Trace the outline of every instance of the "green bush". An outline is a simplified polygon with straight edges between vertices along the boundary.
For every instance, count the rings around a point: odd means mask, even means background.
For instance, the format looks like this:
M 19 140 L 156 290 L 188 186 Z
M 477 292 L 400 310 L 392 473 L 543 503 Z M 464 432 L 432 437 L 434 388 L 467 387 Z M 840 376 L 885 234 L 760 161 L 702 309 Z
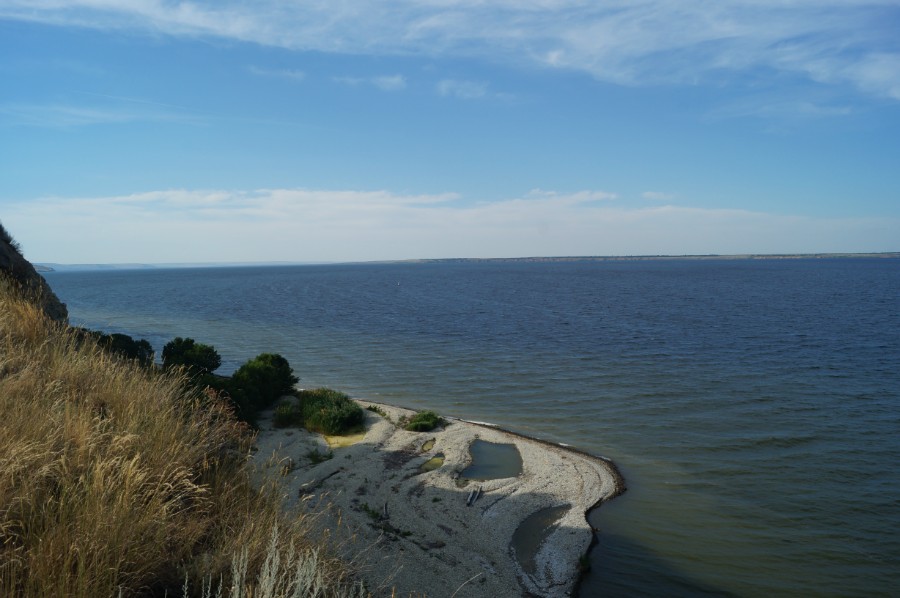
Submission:
M 362 426 L 364 419 L 363 409 L 344 393 L 326 388 L 300 391 L 297 395 L 300 401 L 304 427 L 312 431 L 332 435 L 347 433 Z
M 273 425 L 278 428 L 296 426 L 302 425 L 303 419 L 300 406 L 296 400 L 289 400 L 283 402 L 276 406 L 273 417 Z
M 222 377 L 209 374 L 194 377 L 193 382 L 199 387 L 208 386 L 223 394 L 230 401 L 234 408 L 236 417 L 240 420 L 249 423 L 253 428 L 257 427 L 257 419 L 259 398 L 258 391 L 252 386 L 245 386 L 238 383 L 232 378 Z
M 243 388 L 254 388 L 257 394 L 255 408 L 263 409 L 271 405 L 283 396 L 293 394 L 295 385 L 298 380 L 287 360 L 279 354 L 263 353 L 243 364 L 231 377 L 236 385 Z
M 100 347 L 113 354 L 129 359 L 136 360 L 140 365 L 147 367 L 152 366 L 155 354 L 152 347 L 148 341 L 144 339 L 136 340 L 129 335 L 117 333 L 109 334 L 84 328 L 79 328 L 75 331 L 83 338 L 93 338 Z
M 201 374 L 213 372 L 221 365 L 221 358 L 216 350 L 212 346 L 196 342 L 190 338 L 177 337 L 164 346 L 162 352 L 163 365 L 168 368 L 176 366 L 182 366 L 195 374 Z
M 409 431 L 422 432 L 427 432 L 444 423 L 444 421 L 435 411 L 423 411 L 415 414 L 405 422 L 404 429 Z
M 193 376 L 192 381 L 199 387 L 209 386 L 227 395 L 235 409 L 235 415 L 240 419 L 256 427 L 258 412 L 268 407 L 285 395 L 295 394 L 293 386 L 297 381 L 287 360 L 279 355 L 265 353 L 247 361 L 229 378 L 209 373 L 201 373 Z M 283 425 L 298 425 L 302 420 L 299 409 L 295 424 L 287 423 Z

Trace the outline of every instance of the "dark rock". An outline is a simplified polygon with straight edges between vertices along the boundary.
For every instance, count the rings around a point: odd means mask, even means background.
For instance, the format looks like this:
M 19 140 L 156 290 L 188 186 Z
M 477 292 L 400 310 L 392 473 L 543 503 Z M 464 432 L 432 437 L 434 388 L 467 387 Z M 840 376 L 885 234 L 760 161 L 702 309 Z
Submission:
M 27 294 L 33 297 L 41 306 L 48 317 L 57 322 L 68 323 L 68 312 L 66 306 L 58 298 L 44 279 L 36 270 L 33 265 L 24 258 L 15 242 L 0 224 L 0 272 L 17 285 Z

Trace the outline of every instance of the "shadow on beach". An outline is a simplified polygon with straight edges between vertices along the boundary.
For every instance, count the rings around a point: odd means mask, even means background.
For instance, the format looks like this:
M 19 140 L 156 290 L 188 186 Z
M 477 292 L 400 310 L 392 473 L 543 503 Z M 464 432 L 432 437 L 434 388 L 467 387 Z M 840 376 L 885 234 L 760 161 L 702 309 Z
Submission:
M 583 455 L 507 435 L 504 431 L 453 421 L 441 430 L 424 433 L 403 432 L 373 413 L 366 413 L 370 433 L 358 444 L 328 449 L 321 438 L 303 431 L 267 430 L 260 434 L 260 457 L 267 458 L 269 472 L 279 472 L 289 506 L 321 513 L 320 528 L 343 555 L 355 563 L 361 576 L 376 596 L 452 596 L 476 597 L 567 596 L 573 588 L 594 535 L 583 513 L 604 494 L 614 495 L 615 483 L 597 485 L 597 464 Z M 523 451 L 526 472 L 518 478 L 463 482 L 459 475 L 469 464 L 468 444 L 479 438 L 497 442 L 515 442 Z M 447 456 L 445 464 L 428 471 L 421 467 L 439 453 Z M 479 498 L 467 506 L 477 487 L 483 488 Z M 534 529 L 519 528 L 526 519 Z M 528 517 L 544 511 L 545 517 Z

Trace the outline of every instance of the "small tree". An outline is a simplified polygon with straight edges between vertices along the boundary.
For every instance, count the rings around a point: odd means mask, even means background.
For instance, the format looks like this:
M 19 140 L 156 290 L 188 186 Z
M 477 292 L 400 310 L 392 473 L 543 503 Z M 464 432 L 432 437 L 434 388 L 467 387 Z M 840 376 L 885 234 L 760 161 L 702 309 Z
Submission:
M 213 376 L 207 376 L 207 384 L 220 391 L 224 392 L 226 396 L 230 399 L 235 409 L 235 414 L 238 419 L 248 423 L 253 427 L 257 427 L 257 419 L 258 405 L 260 402 L 259 392 L 254 386 L 247 384 L 243 384 L 233 378 L 227 378 L 213 379 Z
M 232 381 L 236 387 L 244 389 L 253 388 L 258 396 L 256 408 L 262 409 L 271 405 L 281 397 L 294 392 L 294 386 L 299 380 L 293 373 L 292 369 L 287 360 L 279 354 L 265 353 L 257 356 L 244 364 L 233 374 Z
M 93 339 L 103 349 L 113 354 L 138 361 L 143 366 L 147 367 L 152 366 L 155 354 L 152 347 L 148 341 L 144 339 L 137 340 L 128 335 L 119 333 L 108 334 L 84 328 L 74 328 L 80 342 L 87 339 Z
M 128 335 L 117 333 L 109 335 L 101 334 L 99 340 L 100 344 L 112 352 L 127 358 L 137 360 L 142 366 L 149 367 L 153 362 L 154 356 L 154 352 L 152 347 L 148 341 L 144 339 L 136 340 Z
M 163 365 L 167 367 L 182 366 L 198 374 L 207 374 L 217 369 L 221 364 L 221 358 L 217 352 L 212 346 L 196 342 L 190 338 L 177 337 L 164 346 L 162 352 Z

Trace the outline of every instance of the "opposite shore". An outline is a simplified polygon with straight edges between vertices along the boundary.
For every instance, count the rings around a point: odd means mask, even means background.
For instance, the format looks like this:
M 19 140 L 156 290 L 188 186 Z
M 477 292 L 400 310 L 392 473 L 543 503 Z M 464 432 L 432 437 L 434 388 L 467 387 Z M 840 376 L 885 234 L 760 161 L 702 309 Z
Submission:
M 305 262 L 283 261 L 251 262 L 149 263 L 58 263 L 42 262 L 34 265 L 38 272 L 108 270 L 174 269 L 187 268 L 230 267 L 320 266 L 329 266 L 355 264 L 476 263 L 598 262 L 643 261 L 716 260 L 720 261 L 735 260 L 802 260 L 831 259 L 900 259 L 900 252 L 873 252 L 869 253 L 793 253 L 771 254 L 696 254 L 674 255 L 663 254 L 657 255 L 559 256 L 497 257 L 475 258 L 471 257 L 391 260 L 365 262 Z

